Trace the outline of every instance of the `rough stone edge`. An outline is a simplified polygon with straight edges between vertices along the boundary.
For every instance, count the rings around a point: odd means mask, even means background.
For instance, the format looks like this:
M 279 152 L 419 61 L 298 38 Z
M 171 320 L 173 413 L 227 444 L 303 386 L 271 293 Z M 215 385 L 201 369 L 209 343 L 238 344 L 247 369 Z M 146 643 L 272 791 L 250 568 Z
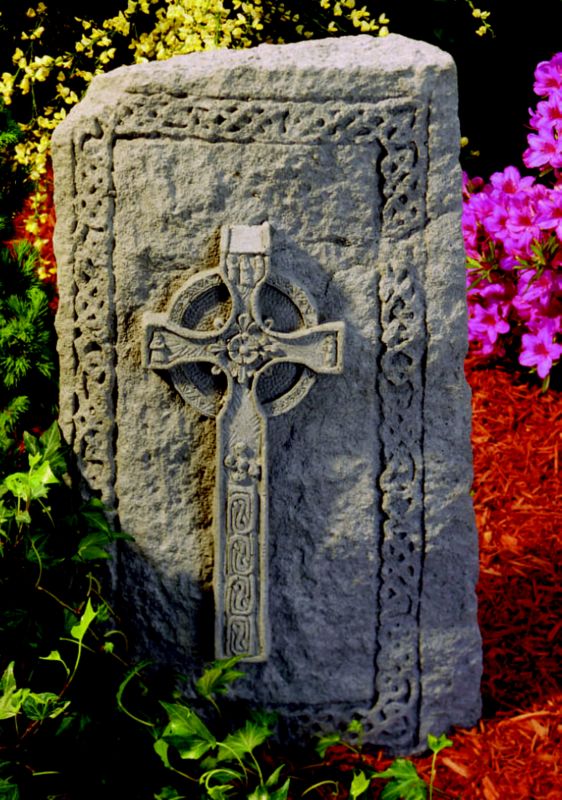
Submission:
M 111 107 L 111 96 L 115 91 L 134 92 L 156 91 L 163 85 L 181 95 L 194 91 L 196 95 L 214 97 L 243 95 L 248 79 L 267 72 L 271 73 L 267 80 L 267 98 L 285 100 L 289 96 L 294 100 L 318 97 L 326 86 L 328 96 L 334 97 L 329 88 L 341 77 L 342 70 L 348 74 L 351 96 L 364 99 L 383 99 L 373 94 L 372 74 L 374 70 L 385 75 L 392 74 L 395 93 L 390 95 L 386 86 L 384 98 L 402 95 L 413 74 L 420 74 L 429 67 L 437 65 L 442 68 L 452 63 L 451 56 L 435 46 L 396 34 L 380 37 L 362 35 L 321 39 L 282 45 L 264 44 L 244 50 L 221 49 L 177 56 L 165 61 L 121 67 L 103 75 L 96 76 L 86 94 L 85 101 L 90 101 L 93 95 L 106 98 L 107 106 Z M 286 84 L 289 71 L 295 76 L 291 84 Z
M 420 748 L 425 748 L 428 732 L 437 736 L 452 725 L 468 727 L 476 723 L 481 713 L 480 680 L 482 670 L 481 639 L 478 625 L 475 587 L 478 576 L 478 540 L 470 491 L 473 477 L 470 435 L 471 393 L 465 378 L 463 365 L 467 347 L 467 310 L 465 280 L 465 254 L 461 229 L 462 199 L 461 171 L 457 155 L 460 139 L 457 110 L 456 68 L 452 62 L 446 77 L 442 74 L 434 81 L 429 132 L 430 168 L 428 172 L 426 246 L 427 327 L 430 339 L 426 369 L 426 394 L 424 413 L 427 512 L 425 518 L 426 540 L 420 620 L 420 642 L 422 677 Z M 461 609 L 449 608 L 447 586 L 461 586 Z M 438 457 L 443 451 L 449 454 L 444 462 Z

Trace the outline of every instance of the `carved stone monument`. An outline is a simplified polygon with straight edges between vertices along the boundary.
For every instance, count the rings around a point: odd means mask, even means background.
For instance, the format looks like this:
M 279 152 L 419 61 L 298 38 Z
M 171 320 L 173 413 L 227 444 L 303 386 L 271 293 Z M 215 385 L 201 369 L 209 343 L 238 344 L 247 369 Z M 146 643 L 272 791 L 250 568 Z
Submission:
M 398 37 L 359 36 L 242 51 L 215 51 L 117 70 L 95 79 L 86 97 L 56 131 L 53 144 L 58 222 L 56 238 L 60 291 L 61 426 L 74 449 L 86 492 L 102 497 L 119 525 L 136 539 L 115 568 L 115 589 L 135 630 L 137 653 L 162 659 L 187 672 L 216 657 L 240 655 L 248 662 L 236 695 L 281 711 L 289 731 L 332 729 L 354 717 L 362 720 L 368 741 L 406 752 L 452 724 L 471 725 L 479 717 L 480 640 L 476 620 L 477 545 L 471 501 L 470 400 L 463 373 L 466 331 L 455 69 L 450 57 L 432 46 Z

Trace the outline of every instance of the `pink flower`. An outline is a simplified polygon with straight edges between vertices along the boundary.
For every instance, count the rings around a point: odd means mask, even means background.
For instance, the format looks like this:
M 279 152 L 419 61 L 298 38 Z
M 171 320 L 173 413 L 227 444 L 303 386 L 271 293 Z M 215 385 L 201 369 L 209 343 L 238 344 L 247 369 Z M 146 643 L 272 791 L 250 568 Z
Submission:
M 558 53 L 549 61 L 540 62 L 535 71 L 535 81 L 533 89 L 536 94 L 543 96 L 551 94 L 551 93 L 562 89 L 562 54 Z
M 506 243 L 510 249 L 516 251 L 524 256 L 531 255 L 530 246 L 532 242 L 540 237 L 541 231 L 539 227 L 536 223 L 536 214 L 535 205 L 530 197 L 514 199 L 508 209 L 508 216 L 505 222 L 505 225 L 508 235 Z
M 548 271 L 537 277 L 537 273 L 532 270 L 525 270 L 520 273 L 516 296 L 512 299 L 512 305 L 522 319 L 526 321 L 527 327 L 537 330 L 546 320 L 558 330 L 562 325 L 562 275 Z
M 562 126 L 562 96 L 559 92 L 551 94 L 548 100 L 539 102 L 534 113 L 529 109 L 531 115 L 530 120 L 531 126 L 536 129 L 546 128 L 550 131 L 553 127 L 559 132 Z
M 558 168 L 562 168 L 562 139 L 556 138 L 554 131 L 541 128 L 538 134 L 528 134 L 528 141 L 529 147 L 523 154 L 523 160 L 526 166 L 530 168 L 543 167 L 548 165 Z
M 537 223 L 542 230 L 554 230 L 558 238 L 562 243 L 562 191 L 551 191 L 548 198 L 539 202 L 539 213 L 537 219 Z
M 503 334 L 508 332 L 510 328 L 509 323 L 502 317 L 505 310 L 505 304 L 496 302 L 491 302 L 485 306 L 478 304 L 474 304 L 470 311 L 469 322 L 469 332 L 471 338 L 487 342 L 488 346 L 495 344 L 499 334 Z
M 554 362 L 559 359 L 562 354 L 562 345 L 556 344 L 553 340 L 554 334 L 551 326 L 546 323 L 535 333 L 523 334 L 522 339 L 522 348 L 519 358 L 519 363 L 525 366 L 532 367 L 536 367 L 539 377 L 543 379 L 548 375 L 552 368 Z
M 522 178 L 519 171 L 516 167 L 511 166 L 506 168 L 503 172 L 497 172 L 491 175 L 490 180 L 493 187 L 502 193 L 513 195 L 521 191 L 525 191 L 531 188 L 534 184 L 535 179 L 531 176 L 524 177 Z

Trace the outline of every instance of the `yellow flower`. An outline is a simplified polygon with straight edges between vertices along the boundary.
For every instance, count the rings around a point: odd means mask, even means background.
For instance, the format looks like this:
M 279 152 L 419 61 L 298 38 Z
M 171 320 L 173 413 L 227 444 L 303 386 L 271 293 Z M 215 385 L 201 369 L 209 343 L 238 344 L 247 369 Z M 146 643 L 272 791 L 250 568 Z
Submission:
M 99 61 L 103 64 L 108 64 L 110 60 L 114 58 L 116 50 L 114 47 L 109 49 L 101 52 L 99 56 Z

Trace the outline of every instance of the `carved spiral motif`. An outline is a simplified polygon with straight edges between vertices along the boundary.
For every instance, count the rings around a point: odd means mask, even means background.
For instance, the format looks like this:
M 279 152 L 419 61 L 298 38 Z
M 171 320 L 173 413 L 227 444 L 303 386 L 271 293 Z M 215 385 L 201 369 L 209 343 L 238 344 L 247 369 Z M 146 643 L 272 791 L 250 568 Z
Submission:
M 230 615 L 227 621 L 226 634 L 226 645 L 225 650 L 233 655 L 238 655 L 242 656 L 252 651 L 254 646 L 252 622 L 249 617 Z
M 255 603 L 253 576 L 239 575 L 234 575 L 228 579 L 226 591 L 226 604 L 227 616 L 238 615 L 249 615 L 253 612 Z

